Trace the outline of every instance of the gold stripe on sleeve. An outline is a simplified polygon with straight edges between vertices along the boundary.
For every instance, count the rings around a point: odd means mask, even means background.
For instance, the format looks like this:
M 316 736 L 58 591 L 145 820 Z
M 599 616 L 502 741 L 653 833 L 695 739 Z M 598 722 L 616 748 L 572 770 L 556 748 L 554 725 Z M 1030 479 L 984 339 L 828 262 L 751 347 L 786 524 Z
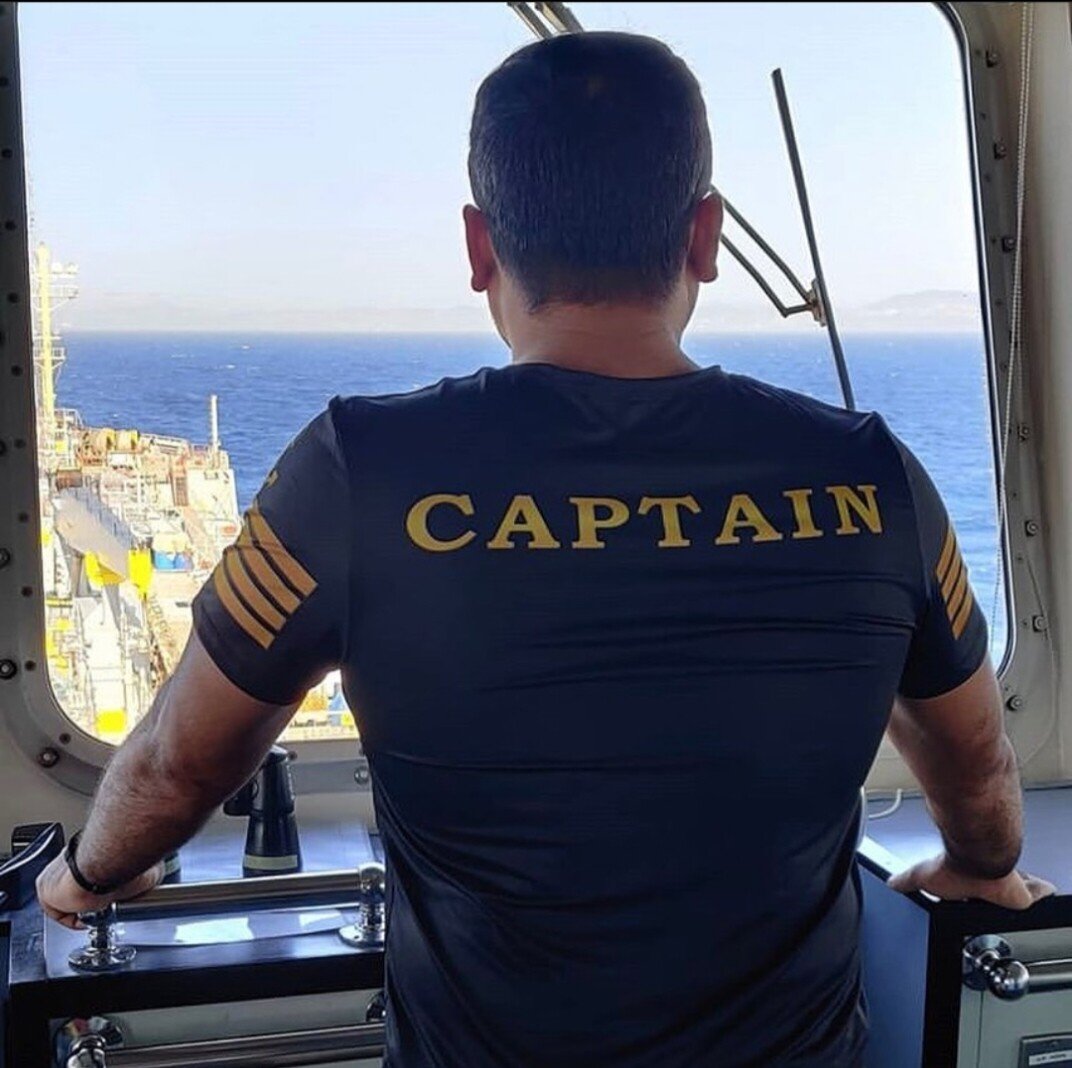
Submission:
M 946 576 L 946 572 L 954 556 L 956 548 L 956 540 L 951 523 L 947 529 L 947 534 L 943 546 L 935 571 L 940 583 L 944 582 Z
M 302 602 L 271 567 L 264 554 L 248 537 L 247 530 L 243 527 L 243 537 L 239 537 L 237 550 L 243 563 L 261 588 L 288 616 L 296 610 Z
M 970 617 L 973 600 L 973 595 L 969 586 L 959 612 L 952 624 L 952 631 L 954 639 L 960 639 Z
M 258 545 L 287 581 L 304 597 L 308 596 L 317 588 L 317 583 L 312 577 L 281 543 L 258 509 L 254 506 L 249 510 L 248 517 L 252 533 Z
M 232 589 L 223 568 L 218 565 L 213 574 L 214 587 L 221 602 L 236 624 L 263 648 L 267 649 L 276 637 L 247 611 Z
M 962 605 L 965 594 L 968 589 L 968 573 L 966 567 L 962 566 L 960 570 L 960 577 L 956 585 L 951 596 L 947 602 L 947 612 L 950 623 L 955 618 Z
M 949 568 L 941 589 L 942 596 L 948 605 L 952 593 L 964 569 L 962 560 L 958 550 L 952 564 Z
M 278 632 L 287 619 L 254 583 L 245 569 L 237 550 L 229 547 L 224 554 L 224 562 L 227 575 L 237 592 L 256 616 L 260 617 L 269 627 Z

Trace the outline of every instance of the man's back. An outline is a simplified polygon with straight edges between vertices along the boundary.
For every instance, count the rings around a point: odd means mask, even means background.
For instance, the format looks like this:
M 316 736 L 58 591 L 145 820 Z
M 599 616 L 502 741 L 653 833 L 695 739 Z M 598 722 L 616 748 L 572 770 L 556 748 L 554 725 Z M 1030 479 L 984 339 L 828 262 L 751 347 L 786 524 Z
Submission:
M 159 862 L 250 776 L 311 685 L 338 666 L 369 757 L 388 861 L 388 1063 L 394 1068 L 854 1066 L 863 1040 L 855 933 L 859 908 L 851 867 L 859 790 L 894 702 L 890 733 L 926 792 L 947 852 L 898 876 L 896 886 L 1023 908 L 1053 887 L 1014 873 L 1021 837 L 1019 782 L 980 614 L 947 516 L 927 475 L 875 417 L 850 414 L 747 380 L 696 369 L 680 346 L 701 285 L 715 280 L 723 204 L 711 189 L 712 147 L 700 86 L 682 61 L 656 40 L 611 32 L 555 35 L 508 56 L 476 92 L 468 167 L 475 202 L 462 209 L 472 289 L 482 293 L 514 365 L 402 397 L 337 401 L 299 436 L 274 469 L 194 605 L 194 630 L 173 676 L 106 771 L 82 833 L 41 877 L 41 904 L 62 923 L 153 886 L 164 870 Z
M 345 686 L 370 760 L 389 869 L 388 984 L 392 1066 L 604 1065 L 854 1064 L 863 1038 L 855 935 L 859 906 L 851 874 L 861 786 L 882 735 L 926 598 L 915 506 L 901 450 L 878 416 L 850 414 L 716 369 L 654 380 L 621 380 L 533 364 L 485 372 L 402 397 L 339 400 L 283 457 L 255 507 L 321 587 L 337 589 Z M 234 637 L 214 651 L 211 637 L 230 623 L 216 600 L 199 612 L 199 634 L 218 663 L 233 662 Z M 327 554 L 305 520 L 333 506 L 350 538 Z M 286 663 L 286 644 L 326 629 L 319 611 L 287 622 L 272 662 Z M 230 677 L 256 695 L 264 670 L 246 680 L 231 667 Z

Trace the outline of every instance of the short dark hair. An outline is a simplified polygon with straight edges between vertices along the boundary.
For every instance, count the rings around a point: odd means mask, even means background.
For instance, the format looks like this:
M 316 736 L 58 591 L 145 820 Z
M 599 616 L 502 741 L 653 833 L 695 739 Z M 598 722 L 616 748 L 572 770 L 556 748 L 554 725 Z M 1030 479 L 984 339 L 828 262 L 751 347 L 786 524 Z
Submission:
M 683 266 L 689 230 L 697 205 L 710 187 L 713 151 L 700 84 L 683 61 L 661 42 L 644 36 L 609 32 L 587 32 L 544 39 L 515 52 L 484 80 L 477 93 L 470 135 L 469 172 L 474 200 L 486 217 L 493 247 L 504 268 L 519 282 L 534 308 L 551 301 L 592 304 L 607 302 L 658 302 L 667 297 Z

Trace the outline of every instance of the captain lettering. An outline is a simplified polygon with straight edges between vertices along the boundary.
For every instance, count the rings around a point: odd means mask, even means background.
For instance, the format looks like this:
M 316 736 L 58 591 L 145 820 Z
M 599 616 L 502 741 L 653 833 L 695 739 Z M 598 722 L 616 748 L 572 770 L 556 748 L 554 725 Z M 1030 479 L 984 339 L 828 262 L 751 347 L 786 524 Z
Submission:
M 834 537 L 882 535 L 883 527 L 878 488 L 874 484 L 791 488 L 759 499 L 744 491 L 715 502 L 703 502 L 691 494 L 676 496 L 643 496 L 633 503 L 614 496 L 566 496 L 571 518 L 567 528 L 554 529 L 539 501 L 531 494 L 517 494 L 491 514 L 481 510 L 470 494 L 441 492 L 421 497 L 406 513 L 404 527 L 410 541 L 425 552 L 446 553 L 468 548 L 495 551 L 525 550 L 603 550 L 623 528 L 642 531 L 658 550 L 735 546 Z

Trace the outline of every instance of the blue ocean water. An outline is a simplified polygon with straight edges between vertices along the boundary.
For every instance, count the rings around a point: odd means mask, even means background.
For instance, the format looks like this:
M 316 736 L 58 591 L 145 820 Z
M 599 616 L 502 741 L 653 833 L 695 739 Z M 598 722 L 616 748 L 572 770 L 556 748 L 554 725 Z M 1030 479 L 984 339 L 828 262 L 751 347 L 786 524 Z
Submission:
M 86 423 L 208 440 L 208 395 L 218 394 L 221 438 L 236 472 L 239 504 L 247 506 L 276 458 L 296 432 L 336 394 L 399 392 L 508 361 L 508 352 L 494 335 L 377 335 L 71 334 L 65 337 L 69 360 L 58 378 L 58 403 L 79 409 Z M 989 618 L 998 572 L 994 454 L 983 343 L 977 335 L 902 336 L 849 335 L 844 344 L 859 408 L 879 410 L 928 468 L 952 515 L 980 604 Z M 800 335 L 701 335 L 687 337 L 688 353 L 703 366 L 715 364 L 839 404 L 840 396 L 825 333 Z M 995 650 L 1004 649 L 1004 601 L 999 596 L 993 636 Z

